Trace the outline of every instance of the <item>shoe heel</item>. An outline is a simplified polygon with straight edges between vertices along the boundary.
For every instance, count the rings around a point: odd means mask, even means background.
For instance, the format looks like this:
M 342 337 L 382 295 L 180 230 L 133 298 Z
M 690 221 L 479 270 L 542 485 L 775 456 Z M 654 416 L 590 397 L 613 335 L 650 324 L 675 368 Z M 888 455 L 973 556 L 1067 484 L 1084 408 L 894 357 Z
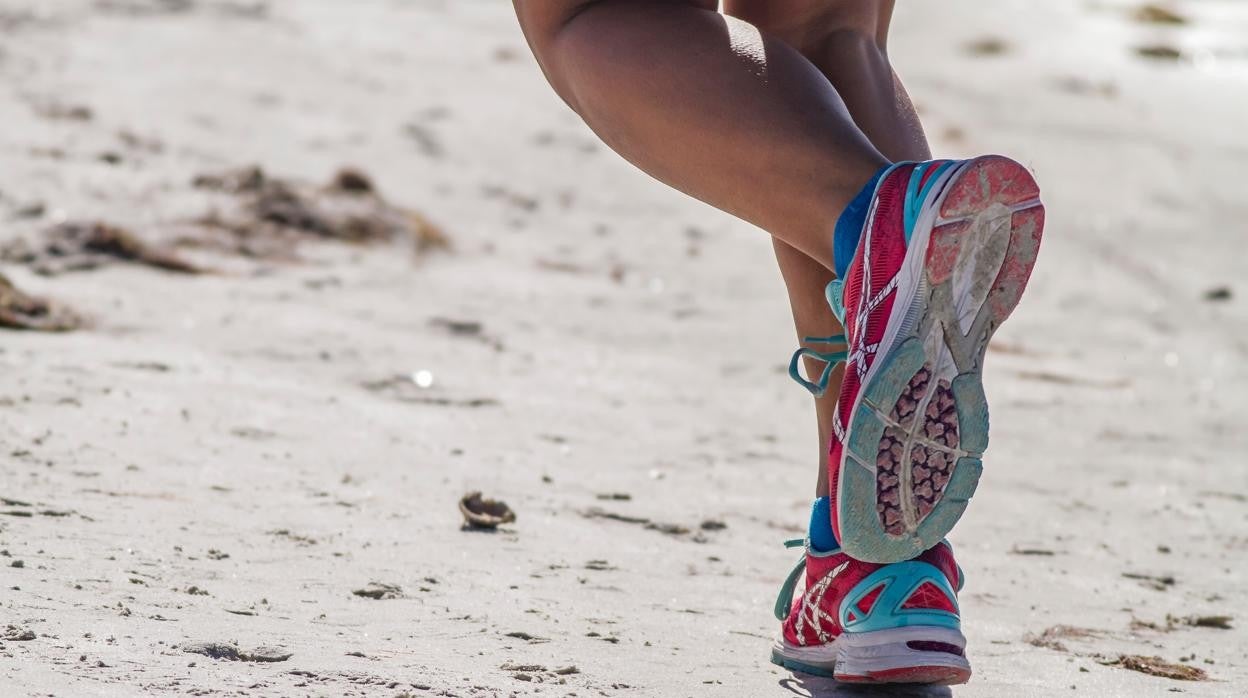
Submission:
M 944 197 L 939 212 L 942 219 L 952 220 L 970 217 L 996 203 L 1012 208 L 1021 208 L 1030 203 L 1039 203 L 1040 192 L 1038 184 L 1028 169 L 1012 159 L 998 155 L 989 155 L 973 159 L 953 182 Z
M 984 342 L 1017 306 L 1034 267 L 1042 237 L 1045 215 L 1038 185 L 1030 172 L 1021 164 L 1002 156 L 986 156 L 974 160 L 952 180 L 940 206 L 940 214 L 932 229 L 926 260 L 926 274 L 933 288 L 946 282 L 959 266 L 982 290 L 971 292 L 976 306 L 986 308 L 986 317 L 974 324 L 989 326 L 976 328 L 974 343 Z M 962 250 L 968 243 L 973 249 Z
M 967 683 L 972 673 L 970 665 L 964 654 L 966 642 L 960 631 L 942 627 L 909 626 L 861 633 L 847 632 L 838 639 L 838 654 L 834 678 L 840 682 L 863 684 L 907 683 L 935 685 L 953 685 Z

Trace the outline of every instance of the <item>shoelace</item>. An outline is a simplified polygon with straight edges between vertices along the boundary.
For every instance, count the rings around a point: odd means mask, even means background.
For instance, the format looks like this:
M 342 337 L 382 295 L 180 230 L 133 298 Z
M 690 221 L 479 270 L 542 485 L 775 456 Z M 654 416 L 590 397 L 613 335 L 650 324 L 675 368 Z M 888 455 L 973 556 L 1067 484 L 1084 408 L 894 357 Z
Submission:
M 830 376 L 837 366 L 846 361 L 848 357 L 848 350 L 821 352 L 801 346 L 793 355 L 790 362 L 789 373 L 791 378 L 806 389 L 816 398 L 822 397 L 826 392 Z M 842 281 L 838 279 L 829 283 L 825 291 L 826 299 L 835 316 L 843 325 L 845 314 L 842 295 L 843 291 Z M 800 370 L 800 365 L 802 357 L 808 357 L 824 363 L 824 368 L 817 379 L 812 381 L 803 377 Z M 842 334 L 828 337 L 805 337 L 802 343 L 847 346 L 847 337 Z
M 817 398 L 822 397 L 826 392 L 830 376 L 837 366 L 847 360 L 849 354 L 846 350 L 830 352 L 819 352 L 809 348 L 801 347 L 793 354 L 789 368 L 790 377 L 809 391 Z M 826 363 L 819 377 L 814 382 L 803 378 L 800 371 L 800 362 L 803 357 L 808 357 Z M 803 343 L 817 344 L 844 345 L 847 339 L 843 334 L 829 337 L 807 337 L 803 339 Z
M 783 583 L 776 601 L 774 612 L 777 619 L 781 621 L 785 621 L 790 611 L 794 590 L 806 567 L 806 557 L 804 553 L 799 561 Z M 784 542 L 785 548 L 806 547 L 806 539 L 791 539 Z

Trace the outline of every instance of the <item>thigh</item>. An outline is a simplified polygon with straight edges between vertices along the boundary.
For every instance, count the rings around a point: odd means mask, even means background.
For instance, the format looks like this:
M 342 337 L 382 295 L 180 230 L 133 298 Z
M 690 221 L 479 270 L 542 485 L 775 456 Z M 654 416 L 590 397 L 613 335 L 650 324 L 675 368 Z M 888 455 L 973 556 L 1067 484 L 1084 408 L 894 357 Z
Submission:
M 579 14 L 594 6 L 608 2 L 639 2 L 643 0 L 513 0 L 513 5 L 525 37 L 544 74 L 560 95 L 568 99 L 561 68 L 550 49 L 562 29 Z M 718 9 L 718 0 L 644 0 L 650 4 L 680 4 L 713 11 Z

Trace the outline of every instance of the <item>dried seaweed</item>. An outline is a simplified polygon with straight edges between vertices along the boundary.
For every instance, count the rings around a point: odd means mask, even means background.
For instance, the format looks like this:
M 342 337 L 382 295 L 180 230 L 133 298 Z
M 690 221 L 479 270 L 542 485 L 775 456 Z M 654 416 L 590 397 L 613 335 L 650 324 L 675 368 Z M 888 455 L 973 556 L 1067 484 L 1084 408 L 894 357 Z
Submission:
M 196 274 L 205 271 L 168 250 L 154 246 L 127 229 L 100 221 L 79 221 L 60 224 L 46 230 L 34 240 L 17 240 L 0 248 L 0 259 L 28 266 L 37 273 L 50 276 L 75 271 L 91 270 L 120 262 L 139 264 L 177 273 Z
M 67 308 L 49 300 L 28 295 L 20 290 L 4 275 L 0 274 L 0 328 L 52 332 L 64 332 L 79 328 L 82 324 L 82 318 Z
M 1190 23 L 1186 17 L 1163 5 L 1148 3 L 1136 8 L 1132 13 L 1132 18 L 1139 22 L 1152 24 L 1183 25 Z
M 1024 640 L 1033 646 L 1045 648 L 1063 652 L 1069 651 L 1067 647 L 1061 640 L 1074 639 L 1090 639 L 1104 636 L 1103 632 L 1097 630 L 1066 625 L 1056 625 L 1048 628 L 1039 634 L 1032 633 L 1025 636 Z
M 381 196 L 371 178 L 359 169 L 345 168 L 337 173 L 327 186 L 319 188 L 292 180 L 273 177 L 256 165 L 216 174 L 202 174 L 194 178 L 192 185 L 199 189 L 229 195 L 232 199 L 223 210 L 215 210 L 193 222 L 201 226 L 223 230 L 233 236 L 235 251 L 254 256 L 270 256 L 271 251 L 292 247 L 303 239 L 322 239 L 364 244 L 402 240 L 410 241 L 417 253 L 450 248 L 449 239 L 443 231 L 417 212 L 394 205 Z M 278 243 L 256 243 L 257 238 L 276 238 Z
M 1177 663 L 1172 663 L 1155 656 L 1131 655 L 1121 655 L 1115 659 L 1101 663 L 1107 666 L 1117 666 L 1130 670 L 1154 676 L 1176 680 L 1189 681 L 1206 681 L 1210 679 L 1205 671 L 1199 668 Z

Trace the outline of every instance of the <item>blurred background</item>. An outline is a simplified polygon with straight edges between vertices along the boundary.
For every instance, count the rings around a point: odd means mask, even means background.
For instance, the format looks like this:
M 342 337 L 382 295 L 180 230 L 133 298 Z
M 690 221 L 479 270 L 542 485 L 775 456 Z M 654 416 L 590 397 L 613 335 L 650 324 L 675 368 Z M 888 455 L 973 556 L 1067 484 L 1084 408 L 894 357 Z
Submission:
M 783 374 L 795 339 L 767 235 L 655 183 L 603 147 L 546 86 L 505 2 L 385 0 L 0 0 L 0 627 L 0 694 L 75 695 L 841 695 L 841 688 L 786 673 L 768 663 L 774 594 L 796 558 L 780 542 L 803 533 L 818 448 L 808 398 Z M 1025 302 L 994 340 L 987 366 L 995 438 L 976 500 L 952 539 L 970 581 L 961 599 L 976 677 L 959 695 L 1238 695 L 1248 672 L 1247 288 L 1244 277 L 1248 224 L 1248 4 L 1234 0 L 994 2 L 949 0 L 899 6 L 889 49 L 941 157 L 1004 152 L 1035 169 L 1049 210 L 1044 251 Z M 475 489 L 505 501 L 518 519 L 492 533 L 460 531 L 459 497 Z

